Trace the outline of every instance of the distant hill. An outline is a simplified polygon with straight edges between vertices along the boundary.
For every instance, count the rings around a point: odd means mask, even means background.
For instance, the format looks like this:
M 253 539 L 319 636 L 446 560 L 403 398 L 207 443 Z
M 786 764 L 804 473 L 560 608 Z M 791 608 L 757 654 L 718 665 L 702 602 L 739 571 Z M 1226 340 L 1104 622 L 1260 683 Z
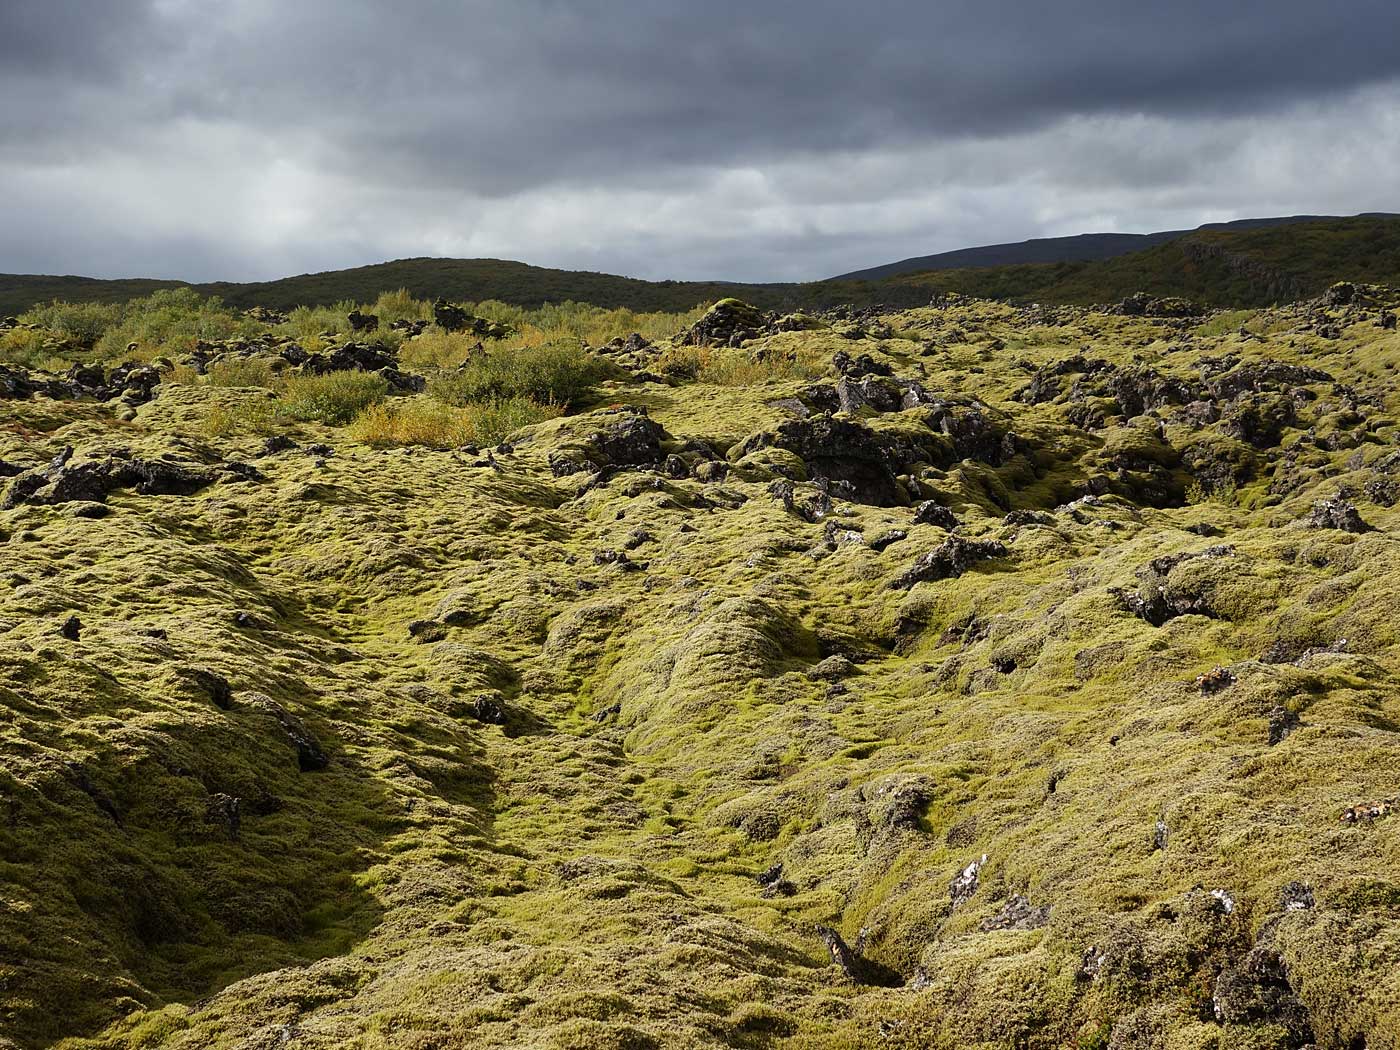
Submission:
M 592 272 L 549 269 L 506 260 L 416 258 L 264 282 L 195 284 L 189 286 L 238 306 L 289 307 L 372 301 L 381 291 L 405 288 L 419 298 L 445 297 L 467 301 L 497 299 L 529 307 L 570 300 L 643 311 L 679 311 L 732 295 L 767 309 L 817 308 L 842 303 L 903 308 L 925 304 L 932 295 L 954 292 L 986 298 L 1082 304 L 1113 301 L 1141 290 L 1160 295 L 1182 295 L 1217 306 L 1256 306 L 1313 294 L 1342 278 L 1400 285 L 1400 215 L 1368 215 L 1351 218 L 1292 217 L 1207 225 L 1194 231 L 1138 235 L 1097 234 L 970 249 L 928 259 L 962 258 L 965 263 L 869 278 L 847 277 L 803 284 L 653 281 Z M 120 301 L 184 282 L 140 279 L 104 280 L 72 276 L 0 275 L 0 314 L 14 314 L 54 297 L 75 301 Z M 972 265 L 965 262 L 1001 250 L 1021 249 L 1025 260 L 1016 264 Z M 1071 241 L 1097 258 L 1046 260 L 1040 256 L 1064 251 Z M 1152 243 L 1125 254 L 1118 250 L 1125 242 L 1143 238 Z
M 0 275 L 0 314 L 21 312 L 34 304 L 57 298 L 75 301 L 121 301 L 162 288 L 189 286 L 206 295 L 218 295 L 231 305 L 288 308 L 300 305 L 327 305 L 345 300 L 372 301 L 381 291 L 405 288 L 420 298 L 444 297 L 472 301 L 498 299 L 529 307 L 572 299 L 609 307 L 627 306 L 639 310 L 684 310 L 706 301 L 769 287 L 775 291 L 758 295 L 768 303 L 776 302 L 785 286 L 747 286 L 717 282 L 653 282 L 598 273 L 541 268 L 518 262 L 490 259 L 412 258 L 335 271 L 299 275 L 271 281 L 244 283 L 225 282 L 197 283 L 140 279 L 101 280 L 72 276 Z
M 148 295 L 162 288 L 182 287 L 186 282 L 151 279 L 121 279 L 107 280 L 76 276 L 0 274 L 0 315 L 17 314 L 36 304 L 58 299 L 76 302 L 123 302 L 129 299 Z
M 1145 250 L 1105 260 L 930 271 L 899 276 L 872 283 L 878 287 L 901 287 L 901 297 L 908 297 L 910 288 L 920 288 L 932 295 L 953 292 L 981 297 L 1084 305 L 1115 301 L 1142 289 L 1157 295 L 1178 295 L 1216 306 L 1258 306 L 1316 295 L 1336 281 L 1349 280 L 1400 285 L 1400 216 L 1378 216 L 1323 220 L 1249 228 L 1203 228 Z
M 1209 230 L 1236 231 L 1308 222 L 1327 221 L 1342 217 L 1330 216 L 1291 216 L 1247 219 L 1201 225 L 1197 230 L 1177 230 L 1142 234 L 1094 233 L 974 247 L 907 259 L 844 274 L 830 279 L 836 281 L 859 280 L 878 280 L 903 274 L 936 270 L 1014 266 L 1033 264 L 1100 261 L 1142 251 L 1151 247 L 1177 239 L 1193 232 Z M 1374 214 L 1359 217 L 1396 217 Z

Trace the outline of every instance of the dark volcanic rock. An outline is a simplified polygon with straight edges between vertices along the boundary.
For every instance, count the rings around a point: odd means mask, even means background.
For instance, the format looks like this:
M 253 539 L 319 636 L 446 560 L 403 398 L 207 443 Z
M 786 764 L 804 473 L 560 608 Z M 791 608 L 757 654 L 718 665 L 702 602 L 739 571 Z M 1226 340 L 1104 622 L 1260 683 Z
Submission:
M 788 421 L 780 424 L 770 444 L 791 452 L 803 460 L 810 477 L 827 481 L 833 494 L 861 502 L 884 506 L 897 505 L 908 501 L 898 485 L 896 469 L 898 462 L 893 451 L 877 433 L 859 423 L 823 416 L 807 420 Z
M 892 377 L 893 368 L 886 362 L 877 361 L 868 352 L 853 356 L 845 350 L 835 352 L 832 358 L 832 366 L 843 378 L 858 379 L 869 377 Z
M 999 467 L 1017 453 L 1019 447 L 1015 435 L 1005 430 L 992 419 L 989 408 L 979 402 L 963 403 L 937 400 L 927 412 L 925 422 L 933 430 L 945 436 L 951 445 L 950 454 L 943 459 L 946 465 L 965 459 L 974 459 Z
M 1335 382 L 1333 376 L 1318 369 L 1275 361 L 1265 361 L 1245 364 L 1209 382 L 1210 391 L 1217 399 L 1232 400 L 1246 393 L 1277 392 L 1304 385 Z
M 1120 588 L 1113 588 L 1109 591 L 1119 602 L 1121 606 L 1152 625 L 1161 626 L 1170 620 L 1183 615 L 1202 615 L 1213 618 L 1217 615 L 1210 606 L 1207 596 L 1171 584 L 1169 577 L 1173 569 L 1186 562 L 1202 558 L 1221 558 L 1234 555 L 1234 547 L 1220 545 L 1198 552 L 1159 557 L 1140 568 L 1137 573 L 1140 584 L 1137 592 L 1126 591 Z
M 468 712 L 474 719 L 485 724 L 500 725 L 505 725 L 508 719 L 508 715 L 505 705 L 498 696 L 490 695 L 480 695 L 472 699 L 468 704 Z
M 240 836 L 242 799 L 223 793 L 215 793 L 209 797 L 206 809 L 205 823 L 222 827 L 229 840 L 235 840 Z
M 1266 935 L 1240 961 L 1226 968 L 1216 980 L 1212 1003 L 1215 1019 L 1225 1025 L 1268 1023 L 1283 1030 L 1288 1048 L 1300 1048 L 1313 1044 L 1314 1037 L 1309 1012 L 1292 986 L 1287 964 L 1271 942 L 1273 937 Z
M 627 414 L 604 429 L 589 436 L 588 444 L 607 464 L 634 466 L 658 464 L 663 459 L 661 443 L 667 436 L 664 428 L 644 414 Z
M 1048 923 L 1051 909 L 1047 906 L 1035 906 L 1023 895 L 1013 895 L 996 915 L 983 920 L 979 928 L 985 932 L 1000 930 L 1031 930 L 1043 927 Z
M 1184 405 L 1199 399 L 1199 389 L 1179 379 L 1165 375 L 1148 366 L 1124 370 L 1115 370 L 1110 373 L 1106 385 L 1109 395 L 1118 402 L 1120 414 L 1130 417 L 1141 415 L 1149 411 L 1171 405 Z
M 1003 544 L 993 541 L 970 541 L 957 536 L 951 536 L 936 548 L 919 557 L 910 568 L 893 580 L 889 586 L 896 589 L 908 589 L 920 582 L 929 582 L 958 577 L 979 562 L 1008 555 L 1008 550 Z
M 1080 353 L 1056 362 L 1040 367 L 1035 371 L 1029 384 L 1018 391 L 1015 396 L 1017 401 L 1033 405 L 1055 401 L 1062 393 L 1062 378 L 1069 375 L 1094 376 L 1103 372 L 1111 372 L 1114 368 L 1108 361 L 1097 358 L 1088 358 Z
M 317 739 L 307 728 L 303 722 L 265 694 L 246 694 L 242 702 L 245 706 L 263 712 L 276 720 L 295 749 L 299 768 L 305 772 L 321 770 L 329 766 L 329 758 Z
M 47 466 L 31 470 L 15 477 L 0 504 L 0 509 L 10 509 L 22 504 L 57 505 L 73 502 L 102 503 L 113 490 L 132 487 L 140 495 L 191 495 L 220 480 L 259 480 L 262 476 L 250 465 L 232 462 L 213 467 L 177 463 L 164 460 L 119 457 L 113 454 L 103 459 L 71 462 L 72 450 L 70 446 Z
M 266 439 L 259 455 L 264 456 L 270 456 L 281 452 L 294 450 L 299 447 L 296 441 L 285 435 L 274 435 Z
M 161 382 L 160 372 L 151 366 L 127 362 L 107 372 L 99 365 L 74 365 L 62 378 L 44 373 L 31 373 L 21 368 L 0 365 L 0 398 L 25 399 L 37 393 L 58 400 L 87 399 L 105 402 L 120 398 L 122 406 L 133 407 L 147 403 L 155 397 Z
M 915 524 L 925 524 L 934 525 L 949 530 L 956 528 L 959 523 L 952 510 L 934 500 L 927 500 L 915 505 L 913 520 Z
M 878 413 L 899 411 L 903 406 L 905 391 L 898 381 L 880 376 L 868 376 L 858 379 L 843 376 L 836 385 L 835 390 L 840 411 L 854 414 L 866 408 Z
M 819 489 L 805 498 L 799 499 L 797 487 L 790 480 L 780 479 L 773 482 L 769 487 L 769 493 L 783 504 L 786 510 L 810 523 L 816 523 L 825 520 L 833 509 L 831 498 L 825 490 Z
M 473 317 L 468 311 L 458 305 L 449 303 L 445 299 L 439 298 L 434 302 L 433 307 L 434 318 L 437 325 L 446 331 L 453 332 L 462 330 L 468 326 Z
M 1203 307 L 1187 299 L 1176 297 L 1152 297 L 1148 293 L 1140 291 L 1122 300 L 1112 311 L 1125 316 L 1136 316 L 1160 318 L 1179 318 L 1200 316 L 1205 312 Z
M 186 675 L 195 687 L 206 694 L 214 705 L 223 710 L 230 710 L 233 704 L 231 685 L 225 677 L 205 668 L 190 668 Z
M 426 387 L 423 376 L 399 371 L 397 353 L 379 345 L 351 341 L 335 347 L 324 354 L 306 355 L 299 363 L 303 372 L 311 374 L 325 374 L 338 371 L 359 371 L 376 373 L 395 389 L 404 392 L 420 392 Z M 283 349 L 283 356 L 293 363 L 298 363 L 289 349 Z
M 767 322 L 765 316 L 756 308 L 737 299 L 730 298 L 721 300 L 678 336 L 677 342 L 682 345 L 707 346 L 737 346 L 746 340 L 757 337 Z
M 826 946 L 833 964 L 839 967 L 847 978 L 859 984 L 895 987 L 903 984 L 903 980 L 896 972 L 876 962 L 863 958 L 859 950 L 859 943 L 854 949 L 847 945 L 839 933 L 830 927 L 818 924 L 814 930 Z
M 1339 497 L 1335 497 L 1315 502 L 1305 522 L 1312 528 L 1333 529 L 1354 533 L 1360 533 L 1371 531 L 1371 527 L 1361 517 L 1355 506 Z

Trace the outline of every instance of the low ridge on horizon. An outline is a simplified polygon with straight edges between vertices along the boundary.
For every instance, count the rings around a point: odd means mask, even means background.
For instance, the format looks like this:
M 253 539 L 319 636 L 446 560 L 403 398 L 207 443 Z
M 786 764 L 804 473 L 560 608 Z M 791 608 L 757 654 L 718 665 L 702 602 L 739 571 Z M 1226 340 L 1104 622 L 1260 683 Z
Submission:
M 1090 234 L 970 248 L 902 263 L 818 281 L 756 284 L 733 281 L 648 280 L 593 271 L 570 271 L 496 258 L 465 259 L 421 256 L 255 282 L 190 283 L 172 280 L 0 274 L 0 313 L 16 314 L 51 298 L 116 302 L 163 288 L 189 287 L 237 306 L 323 306 L 344 301 L 371 302 L 379 293 L 401 288 L 421 297 L 445 296 L 466 301 L 498 300 L 528 307 L 572 300 L 612 308 L 683 310 L 735 294 L 767 309 L 825 307 L 843 303 L 913 306 L 943 292 L 1004 299 L 1088 304 L 1144 291 L 1188 296 L 1212 305 L 1258 305 L 1320 289 L 1350 275 L 1350 256 L 1365 247 L 1374 278 L 1383 280 L 1399 269 L 1400 214 L 1363 213 L 1349 217 L 1301 216 L 1239 220 L 1156 234 Z M 1228 241 L 1234 262 L 1218 253 L 1208 261 L 1198 257 L 1203 241 Z M 990 257 L 1009 261 L 989 265 Z
M 1101 231 L 974 246 L 905 259 L 836 275 L 828 280 L 869 280 L 901 274 L 933 270 L 1076 261 L 1096 261 L 1124 255 L 1204 230 L 1248 229 L 1296 223 L 1352 218 L 1397 218 L 1400 214 L 1387 212 L 1364 212 L 1353 215 L 1302 215 L 1237 219 L 1204 223 L 1189 229 L 1135 233 Z

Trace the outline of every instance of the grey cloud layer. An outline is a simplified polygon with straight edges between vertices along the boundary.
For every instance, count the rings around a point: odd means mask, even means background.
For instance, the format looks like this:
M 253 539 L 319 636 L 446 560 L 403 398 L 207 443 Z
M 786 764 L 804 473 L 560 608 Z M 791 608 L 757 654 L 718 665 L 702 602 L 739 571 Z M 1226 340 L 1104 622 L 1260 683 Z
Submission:
M 1103 1 L 678 3 L 653 0 L 370 3 L 358 2 L 7 0 L 0 8 L 0 190 L 10 204 L 0 269 L 249 278 L 408 254 L 495 254 L 659 276 L 813 277 L 896 256 L 1065 230 L 1066 220 L 1130 228 L 1284 210 L 1393 208 L 1384 172 L 1296 163 L 1325 144 L 1335 158 L 1392 162 L 1399 57 L 1400 5 L 1356 0 L 1333 12 L 1300 1 L 1133 4 Z

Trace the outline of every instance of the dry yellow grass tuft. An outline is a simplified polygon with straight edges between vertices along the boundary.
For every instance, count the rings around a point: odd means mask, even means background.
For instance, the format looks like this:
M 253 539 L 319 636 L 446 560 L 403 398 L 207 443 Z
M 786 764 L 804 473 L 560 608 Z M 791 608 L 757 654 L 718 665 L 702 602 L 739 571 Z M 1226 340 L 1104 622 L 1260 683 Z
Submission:
M 464 407 L 454 407 L 428 398 L 416 398 L 370 405 L 349 424 L 348 433 L 353 439 L 375 446 L 397 446 L 418 445 L 435 448 L 451 448 L 470 444 L 485 445 L 498 443 L 510 433 L 525 426 L 562 415 L 563 408 L 553 405 L 541 405 L 523 398 L 471 404 Z

